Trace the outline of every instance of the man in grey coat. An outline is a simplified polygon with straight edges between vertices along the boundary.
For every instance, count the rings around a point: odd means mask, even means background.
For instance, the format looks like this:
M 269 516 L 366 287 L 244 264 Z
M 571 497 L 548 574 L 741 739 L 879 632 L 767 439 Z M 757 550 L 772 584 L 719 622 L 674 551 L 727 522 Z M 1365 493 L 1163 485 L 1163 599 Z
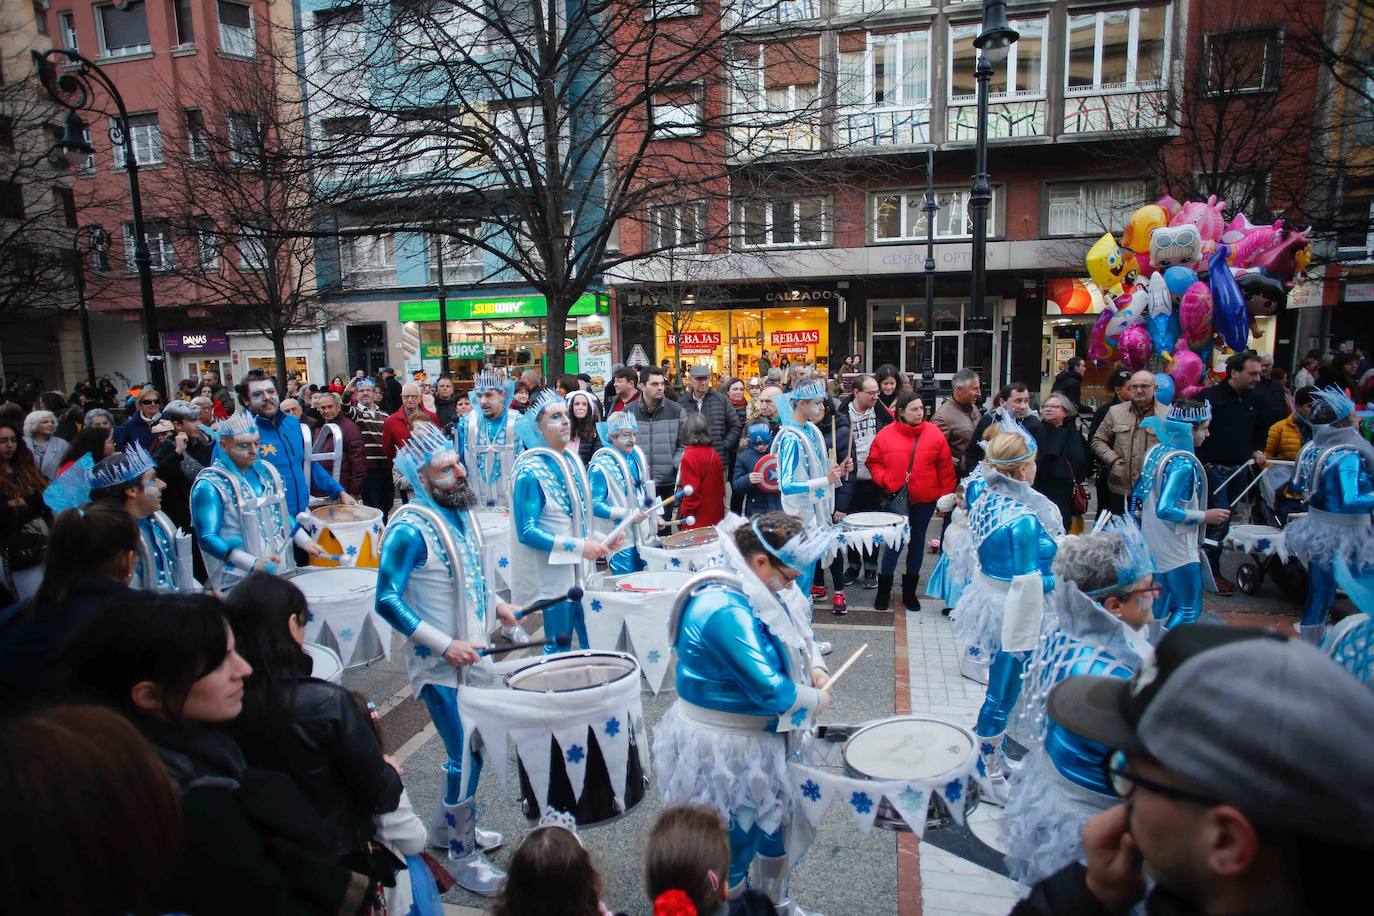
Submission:
M 721 394 L 711 388 L 711 373 L 709 367 L 695 364 L 690 371 L 690 387 L 679 402 L 684 414 L 698 413 L 706 418 L 710 427 L 713 446 L 720 456 L 723 468 L 733 467 L 733 450 L 742 436 L 742 422 L 737 412 Z
M 679 426 L 684 412 L 677 402 L 667 399 L 665 374 L 662 368 L 650 366 L 641 370 L 641 395 L 628 406 L 627 411 L 636 418 L 638 425 L 638 446 L 644 454 L 659 498 L 671 497 L 675 487 L 677 471 L 684 449 L 679 440 Z

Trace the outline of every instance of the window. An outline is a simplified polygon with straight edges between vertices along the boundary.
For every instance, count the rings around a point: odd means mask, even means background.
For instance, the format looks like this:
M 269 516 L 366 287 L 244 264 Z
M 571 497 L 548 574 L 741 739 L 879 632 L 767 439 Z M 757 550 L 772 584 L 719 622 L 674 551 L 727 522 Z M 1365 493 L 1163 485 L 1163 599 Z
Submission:
M 1242 32 L 1213 33 L 1206 36 L 1206 57 L 1207 69 L 1206 92 L 1210 95 L 1271 92 L 1278 88 L 1281 49 L 1279 33 L 1275 30 L 1257 30 Z
M 913 189 L 876 194 L 872 198 L 873 239 L 878 242 L 902 240 L 923 241 L 927 234 L 923 191 Z M 972 218 L 968 203 L 969 189 L 936 189 L 935 194 L 938 207 L 933 237 L 937 240 L 963 239 L 972 237 Z M 987 229 L 989 237 L 997 234 L 997 214 L 1002 194 L 1002 187 L 994 187 L 987 215 Z
M 837 85 L 839 105 L 851 107 L 891 106 L 912 106 L 928 104 L 930 66 L 929 33 L 924 32 L 886 35 L 868 35 L 864 47 L 845 47 L 857 44 L 858 36 L 842 36 L 839 55 Z
M 1048 234 L 1052 236 L 1065 235 L 1096 235 L 1124 224 L 1126 218 L 1146 196 L 1145 182 L 1140 180 L 1122 181 L 1092 181 L 1072 183 L 1056 183 L 1047 185 Z
M 243 57 L 255 57 L 257 49 L 251 6 L 224 0 L 217 0 L 220 48 L 226 54 Z
M 439 278 L 439 262 L 441 250 L 443 259 L 443 283 L 479 283 L 485 278 L 485 270 L 481 249 L 449 235 L 428 237 L 428 267 L 431 284 Z M 480 227 L 477 223 L 459 224 L 456 229 L 470 237 L 480 237 Z
M 49 31 L 46 13 L 45 4 L 39 0 L 34 0 L 32 7 L 34 13 L 36 30 L 39 35 L 48 35 Z
M 650 208 L 649 233 L 650 247 L 654 249 L 670 249 L 701 250 L 705 224 L 706 205 L 704 201 L 691 202 Z
M 391 234 L 379 235 L 358 235 L 341 238 L 339 246 L 340 265 L 345 285 L 354 286 L 380 285 L 394 282 L 395 271 L 394 250 L 394 239 Z
M 267 268 L 268 256 L 265 231 L 254 227 L 240 226 L 237 246 L 239 251 L 241 268 L 246 271 L 261 271 Z
M 237 164 L 251 165 L 258 162 L 261 144 L 259 122 L 252 114 L 241 112 L 229 112 L 227 119 L 227 141 L 230 161 Z
M 158 165 L 162 164 L 162 141 L 157 114 L 149 114 L 133 115 L 129 116 L 129 133 L 128 142 L 133 148 L 135 161 L 138 166 Z M 121 143 L 114 143 L 114 168 L 121 169 L 126 168 L 126 145 Z
M 2 181 L 0 185 L 0 217 L 9 219 L 22 220 L 25 216 L 25 210 L 22 187 L 19 183 L 11 181 Z
M 66 226 L 73 229 L 77 227 L 77 214 L 74 195 L 70 188 L 58 186 L 51 188 L 55 207 L 62 212 Z
M 1338 219 L 1337 241 L 1341 261 L 1365 261 L 1374 260 L 1374 200 L 1364 196 L 1369 191 L 1359 188 L 1359 196 L 1351 195 L 1343 199 Z
M 1167 54 L 1172 7 L 1166 5 L 1102 11 L 1068 15 L 1066 82 L 1068 89 L 1085 91 L 1117 89 L 1162 83 L 1167 75 Z
M 335 12 L 316 14 L 316 21 L 319 34 L 319 68 L 329 72 L 346 72 L 362 63 L 366 55 L 366 34 L 363 27 L 363 15 L 360 9 L 347 9 Z
M 96 21 L 101 56 L 116 57 L 145 53 L 151 51 L 144 0 L 131 0 L 124 8 L 120 9 L 112 5 L 96 7 Z
M 96 167 L 96 158 L 93 148 L 91 153 L 87 154 L 77 166 L 78 174 L 88 176 L 94 174 Z M 83 139 L 89 147 L 91 143 L 91 133 L 89 128 L 83 128 L 82 133 Z
M 194 161 L 204 161 L 208 155 L 203 114 L 199 109 L 188 109 L 184 111 L 187 148 L 189 158 Z
M 176 33 L 176 39 L 179 46 L 193 46 L 195 41 L 191 0 L 173 0 L 173 9 Z
M 696 0 L 649 0 L 645 13 L 645 19 L 663 19 L 693 16 L 698 15 L 699 9 Z
M 144 239 L 149 251 L 150 268 L 155 271 L 169 271 L 174 267 L 175 259 L 170 228 L 166 223 L 158 221 L 146 221 Z M 126 270 L 132 273 L 136 271 L 134 232 L 132 223 L 124 223 L 123 228 L 123 236 Z
M 207 271 L 217 271 L 219 267 L 219 252 L 220 244 L 213 223 L 207 220 L 200 220 L 197 227 L 197 248 L 199 263 L 202 270 Z
M 990 92 L 996 94 L 1042 94 L 1044 90 L 1043 50 L 1045 41 L 1046 21 L 1042 19 L 1030 20 L 1017 20 L 1010 23 L 1021 37 L 1010 47 L 1007 58 L 1001 62 L 992 64 L 993 71 L 990 84 Z M 976 96 L 975 72 L 977 52 L 973 42 L 981 27 L 978 23 L 950 26 L 950 99 L 970 99 Z
M 825 241 L 828 210 L 826 199 L 821 197 L 746 200 L 739 205 L 740 238 L 743 245 L 750 247 L 815 245 Z
M 60 12 L 58 15 L 59 39 L 63 48 L 73 51 L 79 51 L 78 41 L 73 12 Z
M 536 102 L 517 102 L 500 107 L 495 110 L 492 117 L 495 133 L 505 140 L 506 149 L 521 150 L 527 147 L 540 152 L 536 153 L 536 159 L 541 158 L 544 139 L 544 122 L 542 106 Z
M 700 135 L 702 130 L 702 104 L 700 87 L 693 85 L 673 88 L 654 94 L 651 105 L 651 122 L 654 133 L 660 137 L 690 137 Z
M 12 117 L 5 115 L 0 115 L 0 149 L 14 150 L 15 146 L 14 129 L 14 123 Z

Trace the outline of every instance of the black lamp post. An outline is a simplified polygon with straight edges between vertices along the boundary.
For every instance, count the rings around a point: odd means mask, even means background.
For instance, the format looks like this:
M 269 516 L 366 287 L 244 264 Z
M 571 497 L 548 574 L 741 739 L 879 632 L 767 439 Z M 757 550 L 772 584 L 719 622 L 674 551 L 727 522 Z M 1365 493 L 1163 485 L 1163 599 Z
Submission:
M 1005 0 L 984 0 L 982 32 L 974 39 L 974 46 L 979 52 L 975 68 L 977 108 L 976 135 L 976 162 L 969 201 L 972 218 L 972 299 L 965 331 L 980 335 L 980 340 L 987 341 L 982 335 L 990 330 L 990 320 L 985 311 L 987 229 L 986 223 L 992 192 L 987 167 L 988 123 L 988 99 L 994 63 L 1005 61 L 1011 45 L 1019 38 L 1019 34 L 1007 23 Z M 980 370 L 984 367 L 970 366 Z
M 88 382 L 94 386 L 96 378 L 88 305 L 85 293 L 84 256 L 81 243 L 85 238 L 89 251 L 96 257 L 96 271 L 101 272 L 108 270 L 106 256 L 109 246 L 109 235 L 100 226 L 88 225 L 76 229 L 72 241 L 73 264 L 84 353 L 85 368 Z
M 143 329 L 149 380 L 154 388 L 166 395 L 167 390 L 164 359 L 159 335 L 152 280 L 150 256 L 147 245 L 138 177 L 139 171 L 131 136 L 128 113 L 121 95 L 108 75 L 92 61 L 72 50 L 56 48 L 42 52 L 32 51 L 39 79 L 51 97 L 68 111 L 65 121 L 65 133 L 56 146 L 66 152 L 88 155 L 94 150 L 84 138 L 85 123 L 77 112 L 86 111 L 109 116 L 96 102 L 96 87 L 103 89 L 117 110 L 109 131 L 113 145 L 124 147 L 124 165 L 128 176 L 134 238 L 134 262 L 139 277 Z
M 934 151 L 932 147 L 927 149 L 927 188 L 925 193 L 923 209 L 926 217 L 927 230 L 926 237 L 926 257 L 924 265 L 924 285 L 926 309 L 922 374 L 922 397 L 927 413 L 933 412 L 935 408 L 936 389 L 933 350 L 934 344 L 933 323 L 934 301 L 934 286 L 936 267 L 934 252 L 933 227 L 939 208 L 935 195 L 933 177 Z

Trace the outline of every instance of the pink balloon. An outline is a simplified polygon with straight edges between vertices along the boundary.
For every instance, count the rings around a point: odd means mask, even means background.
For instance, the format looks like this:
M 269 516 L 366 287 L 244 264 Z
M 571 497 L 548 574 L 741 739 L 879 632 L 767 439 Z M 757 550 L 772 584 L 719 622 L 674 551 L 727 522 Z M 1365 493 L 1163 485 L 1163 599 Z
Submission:
M 1151 339 L 1148 329 L 1142 325 L 1131 325 L 1122 332 L 1119 348 L 1121 357 L 1128 367 L 1134 370 L 1144 369 L 1152 351 Z
M 1187 288 L 1179 307 L 1180 328 L 1190 344 L 1196 344 L 1211 338 L 1213 325 L 1211 291 L 1207 284 L 1200 281 Z
M 1174 361 L 1169 373 L 1174 380 L 1177 397 L 1187 397 L 1189 388 L 1195 388 L 1202 375 L 1203 365 L 1201 358 L 1189 348 L 1185 339 L 1180 337 L 1176 342 L 1173 352 Z
M 1108 362 L 1116 358 L 1116 348 L 1106 342 L 1106 327 L 1115 315 L 1115 311 L 1111 306 L 1107 306 L 1101 312 L 1090 333 L 1087 355 L 1096 362 Z

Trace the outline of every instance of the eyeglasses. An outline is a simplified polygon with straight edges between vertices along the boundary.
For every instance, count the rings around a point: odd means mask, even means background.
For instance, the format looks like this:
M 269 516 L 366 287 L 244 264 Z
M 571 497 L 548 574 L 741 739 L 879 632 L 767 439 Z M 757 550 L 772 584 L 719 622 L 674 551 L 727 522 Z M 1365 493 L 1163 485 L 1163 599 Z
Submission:
M 1108 784 L 1116 795 L 1127 800 L 1138 787 L 1158 795 L 1175 800 L 1208 806 L 1214 806 L 1220 803 L 1216 800 L 1190 791 L 1154 781 L 1131 771 L 1126 766 L 1126 755 L 1124 751 L 1117 750 L 1108 756 L 1104 766 L 1104 771 Z
M 161 403 L 160 399 L 155 398 L 153 399 L 144 399 L 140 400 L 140 404 L 148 405 L 151 404 L 159 404 Z
M 1156 387 L 1153 383 L 1133 383 L 1128 385 L 1128 388 L 1135 390 L 1144 390 Z
M 1162 591 L 1162 585 L 1157 584 L 1153 584 L 1144 588 L 1132 590 L 1126 593 L 1127 598 L 1142 594 L 1147 594 L 1153 596 L 1158 596 Z

